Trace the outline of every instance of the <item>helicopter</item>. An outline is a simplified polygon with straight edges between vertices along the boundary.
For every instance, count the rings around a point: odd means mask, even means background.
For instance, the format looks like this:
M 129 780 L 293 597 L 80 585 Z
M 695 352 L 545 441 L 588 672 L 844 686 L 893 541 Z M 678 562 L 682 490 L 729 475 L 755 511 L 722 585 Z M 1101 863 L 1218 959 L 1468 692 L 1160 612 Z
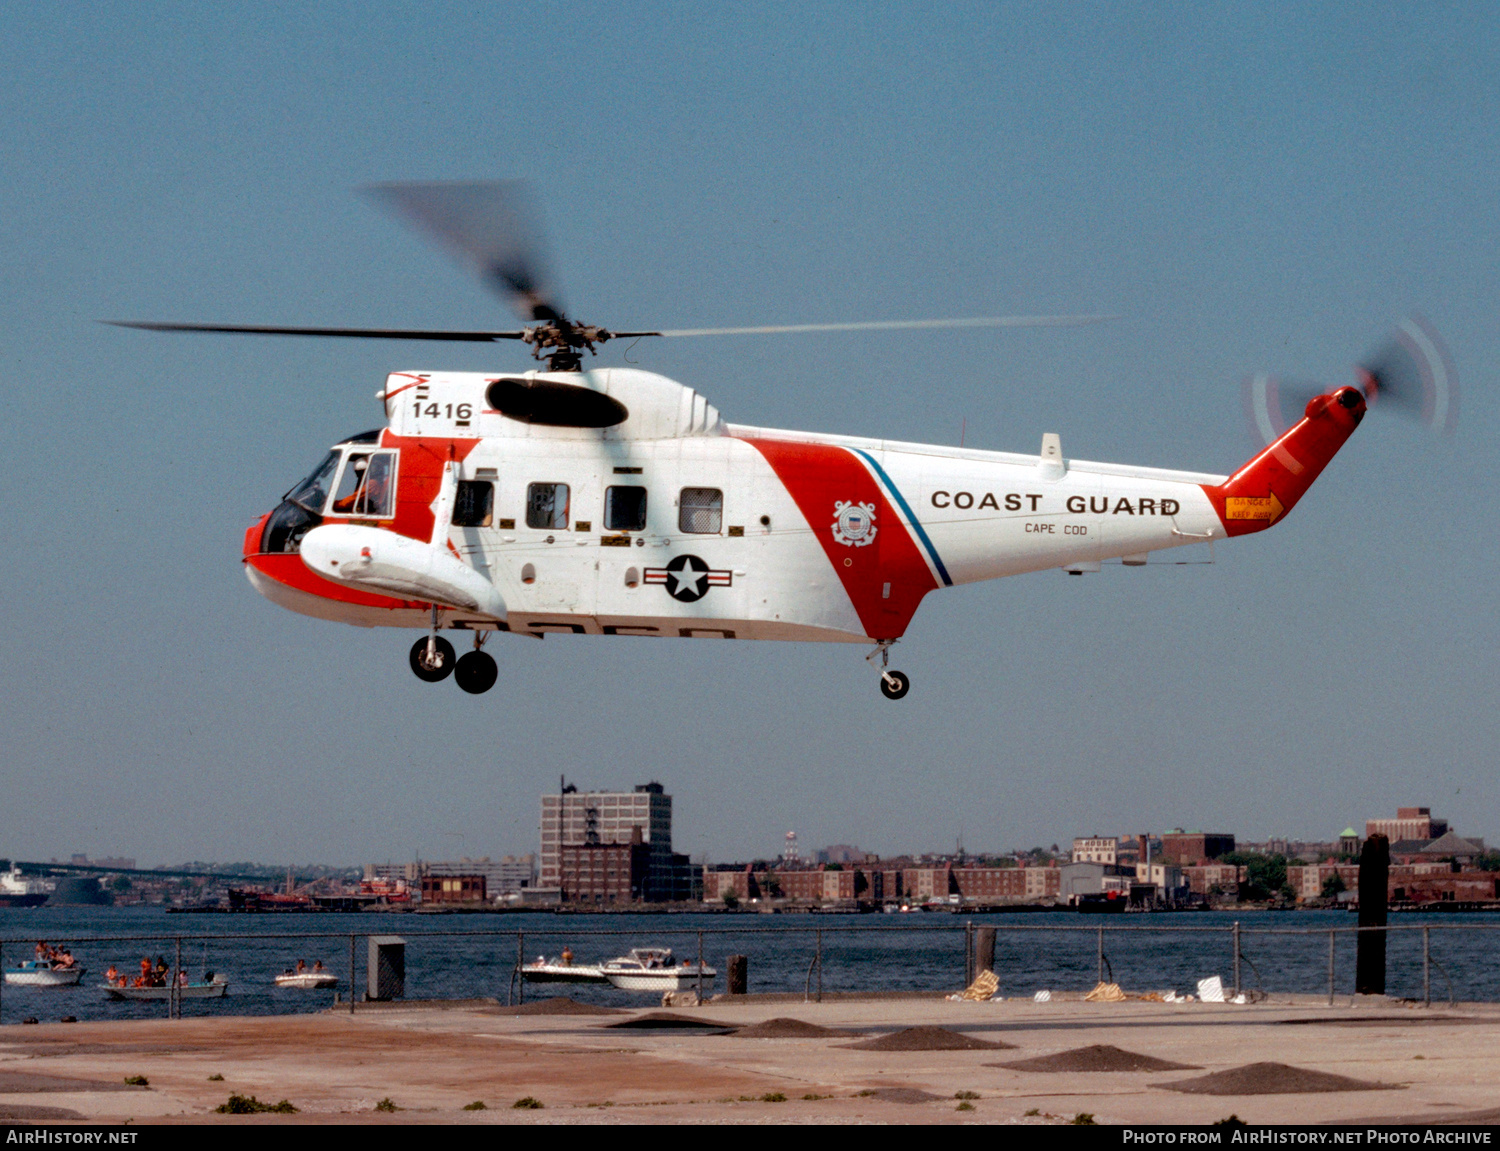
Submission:
M 1261 374 L 1245 382 L 1246 412 L 1268 445 L 1230 476 L 1069 459 L 1056 432 L 1044 434 L 1036 455 L 761 427 L 731 422 L 689 385 L 634 367 L 585 367 L 600 346 L 614 340 L 843 331 L 1081 325 L 1109 319 L 1100 315 L 1023 316 L 672 330 L 616 330 L 571 319 L 551 283 L 532 199 L 523 182 L 384 183 L 370 193 L 468 262 L 521 315 L 524 327 L 495 331 L 329 328 L 124 321 L 108 322 L 153 331 L 524 344 L 538 366 L 518 372 L 395 371 L 377 394 L 385 424 L 341 441 L 244 534 L 241 562 L 255 591 L 287 610 L 356 626 L 422 629 L 407 657 L 416 677 L 482 695 L 496 684 L 500 667 L 485 646 L 498 631 L 539 638 L 552 634 L 829 642 L 867 645 L 885 698 L 906 697 L 911 679 L 889 662 L 924 597 L 941 588 L 1050 569 L 1083 576 L 1111 561 L 1138 568 L 1158 552 L 1265 531 L 1285 518 L 1375 405 L 1418 412 L 1431 426 L 1450 427 L 1457 411 L 1456 380 L 1436 332 L 1416 317 L 1346 386 L 1300 388 Z M 444 632 L 468 638 L 461 657 Z

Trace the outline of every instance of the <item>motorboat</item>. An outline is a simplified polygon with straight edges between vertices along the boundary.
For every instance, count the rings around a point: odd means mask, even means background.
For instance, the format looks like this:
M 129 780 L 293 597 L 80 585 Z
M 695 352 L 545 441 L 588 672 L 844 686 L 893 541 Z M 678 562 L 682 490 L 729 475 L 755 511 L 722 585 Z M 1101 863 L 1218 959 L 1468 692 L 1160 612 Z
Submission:
M 229 983 L 223 975 L 216 975 L 208 980 L 183 984 L 138 987 L 104 983 L 101 987 L 111 999 L 130 1001 L 167 1001 L 175 993 L 177 1000 L 219 998 L 226 996 Z
M 86 970 L 82 965 L 75 962 L 68 965 L 62 965 L 51 960 L 35 959 L 23 961 L 15 967 L 5 969 L 4 984 L 15 986 L 52 987 L 77 985 Z
M 604 977 L 617 989 L 635 991 L 673 991 L 690 988 L 696 989 L 700 982 L 706 986 L 716 978 L 717 970 L 707 965 L 700 966 L 695 962 L 678 962 L 670 948 L 635 948 L 626 955 L 609 960 L 601 965 Z
M 299 971 L 289 969 L 274 978 L 274 985 L 278 987 L 298 989 L 329 989 L 337 986 L 339 978 L 331 972 L 319 969 L 306 969 Z
M 523 980 L 536 983 L 602 983 L 607 981 L 600 964 L 579 964 L 566 957 L 552 957 L 538 956 L 535 961 L 522 964 L 520 969 Z

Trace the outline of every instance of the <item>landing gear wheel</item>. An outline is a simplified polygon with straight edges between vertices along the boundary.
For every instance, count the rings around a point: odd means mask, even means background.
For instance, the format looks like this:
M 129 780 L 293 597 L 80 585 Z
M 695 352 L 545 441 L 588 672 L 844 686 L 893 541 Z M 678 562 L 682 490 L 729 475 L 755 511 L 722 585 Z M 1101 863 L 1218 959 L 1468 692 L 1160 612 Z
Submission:
M 450 642 L 440 636 L 419 638 L 410 649 L 409 661 L 412 671 L 425 682 L 439 682 L 451 674 L 457 661 L 455 651 Z M 429 640 L 433 645 L 431 658 L 428 651 Z
M 893 670 L 884 672 L 880 681 L 880 690 L 888 699 L 897 700 L 902 698 L 908 693 L 910 686 L 909 678 L 902 672 Z
M 467 693 L 476 695 L 485 693 L 494 685 L 498 677 L 498 670 L 495 660 L 484 651 L 475 650 L 467 653 L 458 660 L 454 672 L 455 683 Z

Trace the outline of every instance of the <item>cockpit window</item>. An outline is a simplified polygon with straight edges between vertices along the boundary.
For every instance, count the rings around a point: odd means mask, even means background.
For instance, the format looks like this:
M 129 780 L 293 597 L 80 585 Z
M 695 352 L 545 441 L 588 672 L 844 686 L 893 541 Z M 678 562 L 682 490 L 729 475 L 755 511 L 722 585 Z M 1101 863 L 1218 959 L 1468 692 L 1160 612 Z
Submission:
M 350 451 L 345 460 L 329 510 L 330 514 L 348 515 L 374 519 L 389 518 L 393 504 L 396 453 L 392 451 Z
M 316 514 L 321 513 L 326 502 L 329 489 L 340 460 L 340 453 L 335 450 L 330 452 L 311 474 L 287 493 L 284 499 L 295 503 Z

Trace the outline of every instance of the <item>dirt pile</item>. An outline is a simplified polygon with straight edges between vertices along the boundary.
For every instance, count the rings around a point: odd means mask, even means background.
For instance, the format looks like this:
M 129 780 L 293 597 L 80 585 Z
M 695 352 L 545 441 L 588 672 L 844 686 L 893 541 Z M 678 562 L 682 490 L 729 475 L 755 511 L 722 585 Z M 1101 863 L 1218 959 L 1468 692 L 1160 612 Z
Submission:
M 856 1033 L 846 1030 L 829 1028 L 788 1017 L 777 1017 L 760 1023 L 740 1028 L 732 1033 L 734 1037 L 747 1038 L 787 1038 L 802 1039 L 848 1037 Z
M 1014 1049 L 1014 1045 L 1003 1042 L 978 1039 L 946 1028 L 935 1026 L 916 1026 L 852 1044 L 842 1045 L 849 1049 L 883 1051 L 926 1051 L 945 1050 Z
M 560 996 L 528 1003 L 512 1008 L 504 1008 L 502 1013 L 520 1015 L 610 1015 L 619 1013 L 619 1009 L 582 1002 L 566 996 Z
M 141 1091 L 142 1087 L 125 1083 L 123 1079 L 111 1081 L 87 1080 L 26 1071 L 0 1070 L 0 1095 L 62 1092 Z
M 1092 1045 L 1044 1056 L 1012 1062 L 986 1065 L 1003 1068 L 1031 1072 L 1053 1073 L 1074 1072 L 1144 1072 L 1201 1069 L 1196 1065 L 1183 1064 L 1128 1051 L 1109 1045 Z
M 664 1012 L 652 1012 L 634 1018 L 603 1025 L 607 1028 L 641 1030 L 669 1030 L 692 1031 L 703 1033 L 726 1034 L 740 1025 Z
M 1186 1093 L 1212 1095 L 1254 1095 L 1320 1093 L 1398 1089 L 1397 1085 L 1358 1080 L 1343 1076 L 1271 1062 L 1261 1062 L 1186 1080 L 1151 1085 L 1158 1088 Z

